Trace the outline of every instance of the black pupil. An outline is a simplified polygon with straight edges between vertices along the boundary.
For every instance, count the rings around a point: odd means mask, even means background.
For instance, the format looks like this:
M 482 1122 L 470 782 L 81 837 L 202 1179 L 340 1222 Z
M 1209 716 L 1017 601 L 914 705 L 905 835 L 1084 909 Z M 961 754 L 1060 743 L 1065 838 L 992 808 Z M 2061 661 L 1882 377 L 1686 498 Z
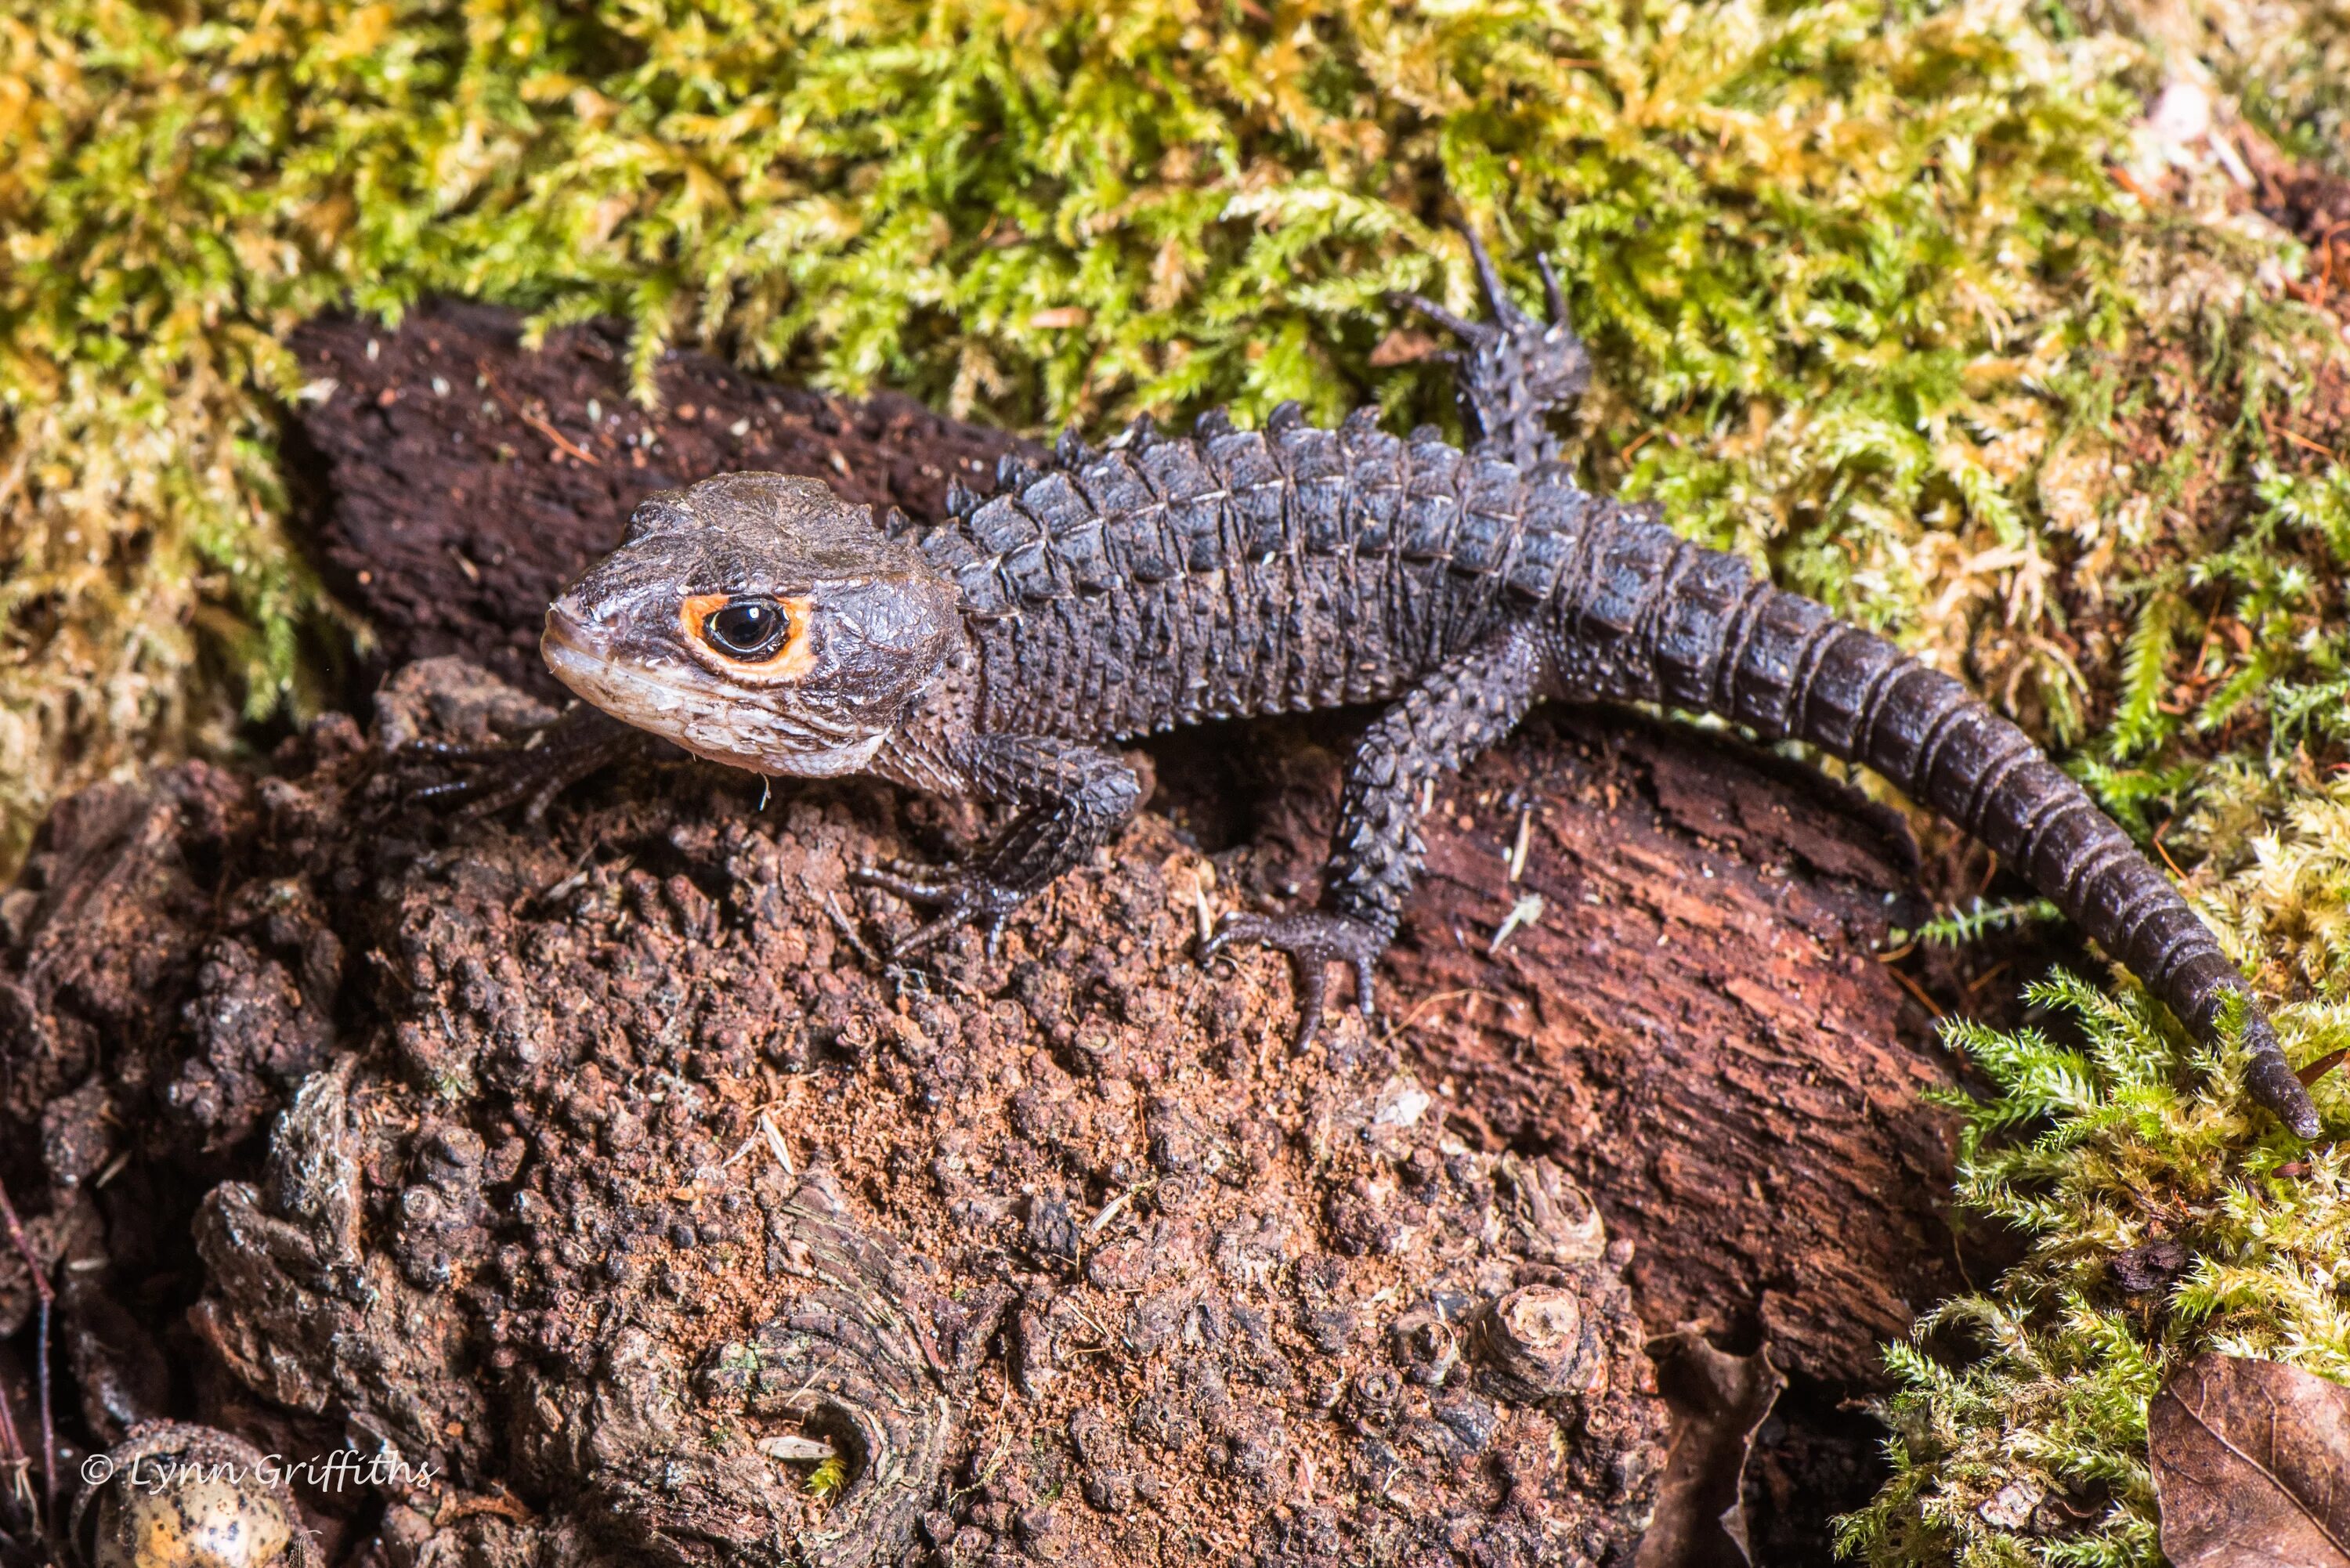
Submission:
M 709 617 L 704 626 L 710 640 L 723 651 L 741 657 L 752 657 L 769 651 L 782 631 L 785 618 L 779 606 L 765 598 L 738 598 L 726 605 Z

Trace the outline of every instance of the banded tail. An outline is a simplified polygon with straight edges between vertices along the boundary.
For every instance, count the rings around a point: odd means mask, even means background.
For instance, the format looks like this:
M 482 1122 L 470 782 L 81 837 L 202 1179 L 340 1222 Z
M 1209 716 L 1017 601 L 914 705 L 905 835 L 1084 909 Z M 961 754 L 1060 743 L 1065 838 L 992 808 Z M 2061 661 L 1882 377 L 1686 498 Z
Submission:
M 2216 1041 L 2229 998 L 2242 998 L 2248 1085 L 2256 1098 L 2303 1138 L 2321 1132 L 2314 1106 L 2287 1061 L 2271 1023 L 2209 928 L 2123 831 L 2022 732 L 1951 677 L 1928 668 L 1883 639 L 1837 619 L 1823 606 L 1759 581 L 1742 559 L 1687 544 L 1659 524 L 1627 514 L 1601 546 L 1584 591 L 1568 607 L 1567 639 L 1644 652 L 1615 668 L 1640 670 L 1648 689 L 1612 691 L 1723 715 L 1768 737 L 1794 736 L 1871 769 L 1983 841 L 2139 979 L 2202 1039 Z

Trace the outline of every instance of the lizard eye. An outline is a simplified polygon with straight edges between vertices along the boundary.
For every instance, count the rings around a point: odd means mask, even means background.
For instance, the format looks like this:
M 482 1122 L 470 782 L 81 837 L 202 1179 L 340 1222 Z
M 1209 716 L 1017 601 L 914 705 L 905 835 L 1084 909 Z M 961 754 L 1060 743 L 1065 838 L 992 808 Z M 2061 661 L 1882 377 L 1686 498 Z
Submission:
M 790 627 L 790 618 L 784 607 L 771 597 L 746 596 L 733 598 L 706 617 L 702 623 L 703 637 L 715 649 L 733 659 L 751 660 L 764 659 L 780 646 Z

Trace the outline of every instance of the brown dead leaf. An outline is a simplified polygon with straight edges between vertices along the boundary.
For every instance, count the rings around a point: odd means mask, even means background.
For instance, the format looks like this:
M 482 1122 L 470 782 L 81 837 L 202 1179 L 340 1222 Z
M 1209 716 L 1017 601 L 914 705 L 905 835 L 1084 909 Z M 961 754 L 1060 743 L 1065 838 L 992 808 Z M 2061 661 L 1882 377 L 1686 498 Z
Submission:
M 2160 1544 L 2174 1568 L 2350 1568 L 2350 1389 L 2287 1365 L 2213 1354 L 2200 1356 L 2170 1380 L 2152 1402 L 2148 1417 L 2150 1454 L 2160 1513 Z
M 1742 1481 L 1754 1432 L 1769 1413 L 1786 1380 L 1768 1358 L 1768 1346 L 1749 1356 L 1732 1355 L 1713 1347 L 1692 1324 L 1683 1324 L 1675 1334 L 1652 1340 L 1648 1345 L 1673 1423 L 1667 1467 L 1652 1523 L 1641 1540 L 1633 1568 L 1751 1568 L 1752 1557 L 1742 1497 Z
M 1373 349 L 1368 362 L 1374 369 L 1386 369 L 1423 360 L 1439 352 L 1440 345 L 1428 334 L 1409 328 L 1398 327 L 1390 330 Z

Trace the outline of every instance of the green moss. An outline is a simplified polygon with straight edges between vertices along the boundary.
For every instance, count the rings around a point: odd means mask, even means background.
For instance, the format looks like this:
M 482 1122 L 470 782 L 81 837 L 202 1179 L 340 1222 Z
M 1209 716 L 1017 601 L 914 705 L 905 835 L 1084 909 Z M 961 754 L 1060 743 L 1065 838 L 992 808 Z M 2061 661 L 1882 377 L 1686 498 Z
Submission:
M 1735 549 L 1957 671 L 2060 748 L 2118 815 L 2195 870 L 2199 895 L 2273 992 L 2297 1060 L 2328 1050 L 2350 1019 L 2350 806 L 2326 772 L 2342 754 L 2350 491 L 2331 464 L 2277 437 L 2338 331 L 2279 302 L 2296 250 L 2194 183 L 2175 202 L 2114 177 L 2160 58 L 2202 55 L 2281 140 L 2314 149 L 2338 122 L 2331 13 L 2288 6 L 2284 60 L 2234 13 L 1846 0 L 1610 5 L 1142 0 L 1115 8 L 966 0 L 0 0 L 0 863 L 60 789 L 192 747 L 233 748 L 240 717 L 301 710 L 342 632 L 290 537 L 274 441 L 300 373 L 279 344 L 292 323 L 338 304 L 391 317 L 436 290 L 519 305 L 546 325 L 609 313 L 632 323 L 639 388 L 666 346 L 691 341 L 840 389 L 898 385 L 960 411 L 1026 427 L 1300 399 L 1325 419 L 1376 397 L 1395 419 L 1447 418 L 1440 370 L 1410 358 L 1386 292 L 1412 286 L 1472 304 L 1456 202 L 1528 286 L 1535 250 L 1555 252 L 1601 367 L 1581 446 L 1590 482 L 1659 499 L 1690 535 Z M 1899 1478 L 1847 1536 L 1878 1563 L 2149 1561 L 2142 1402 L 2169 1357 L 2219 1341 L 2341 1372 L 2338 1158 L 2292 1181 L 2224 1076 L 2209 1087 L 2167 1020 L 2067 983 L 2077 1037 L 1964 1035 L 1998 1092 L 1969 1111 L 1968 1201 L 2039 1239 L 2029 1264 L 1940 1312 L 1897 1358 Z M 2168 1300 L 2117 1301 L 2098 1261 L 2158 1225 L 2205 1251 Z M 1981 1504 L 2017 1480 L 2095 1501 L 2085 1526 L 2050 1537 L 1988 1519 Z
M 2041 557 L 2024 452 L 2051 413 L 2031 384 L 2127 319 L 2103 158 L 2126 117 L 2109 48 L 2053 45 L 1994 5 L 1927 12 L 1880 3 L 1632 9 L 1592 5 L 1132 5 L 655 3 L 16 0 L 0 56 L 0 403 L 7 411 L 0 542 L 11 565 L 0 692 L 0 838 L 16 845 L 57 788 L 194 742 L 225 742 L 234 716 L 301 703 L 305 648 L 325 607 L 285 534 L 272 426 L 298 374 L 276 342 L 294 320 L 340 301 L 390 315 L 436 289 L 516 303 L 550 323 L 609 312 L 635 323 L 639 384 L 664 345 L 691 338 L 849 390 L 882 382 L 1020 425 L 1300 398 L 1323 417 L 1378 395 L 1401 417 L 1443 410 L 1437 372 L 1372 373 L 1395 286 L 1471 297 L 1448 190 L 1511 258 L 1555 248 L 1609 372 L 1596 452 L 1650 433 L 1625 476 L 1709 538 L 1775 556 L 1786 577 L 1957 652 L 1962 622 L 1918 614 L 1960 560 L 1990 541 Z
M 2032 1256 L 1991 1288 L 1941 1304 L 1887 1358 L 1901 1386 L 1887 1407 L 1896 1478 L 1868 1508 L 1841 1522 L 1841 1545 L 1873 1563 L 2111 1564 L 2147 1568 L 2158 1562 L 2156 1502 L 2146 1452 L 2146 1404 L 2170 1369 L 2209 1348 L 2288 1361 L 2350 1381 L 2350 1157 L 2334 1145 L 2314 1155 L 2247 1114 L 2237 1090 L 2241 1061 L 2201 1053 L 2134 993 L 2118 1000 L 2063 976 L 2038 990 L 2077 1027 L 2079 1044 L 2069 1047 L 2033 1030 L 2011 1037 L 1964 1025 L 1952 1033 L 1995 1087 L 1982 1101 L 1966 1102 L 1960 1195 L 1967 1206 L 2032 1238 Z M 2153 1241 L 2176 1243 L 2191 1261 L 2175 1283 L 2132 1295 L 2113 1273 L 2115 1257 Z M 2337 1003 L 2287 1009 L 2282 1026 L 2314 1044 L 2350 1042 L 2350 1020 Z M 2330 1126 L 2350 1119 L 2350 1105 L 2331 1078 L 2316 1089 Z
M 1992 1285 L 1937 1307 L 1887 1358 L 1899 1388 L 1885 1407 L 1896 1478 L 1868 1508 L 1841 1522 L 1841 1545 L 1875 1564 L 2157 1564 L 2158 1518 L 2146 1454 L 2146 1403 L 2171 1369 L 2208 1349 L 2279 1359 L 2350 1382 L 2350 1158 L 2336 1143 L 2312 1152 L 2245 1107 L 2238 1057 L 2200 1049 L 2124 978 L 2118 997 L 2061 975 L 2034 992 L 2061 1020 L 2055 1033 L 1955 1026 L 1950 1034 L 1993 1086 L 1986 1096 L 1952 1099 L 1963 1118 L 1959 1199 L 1969 1210 L 2031 1239 L 2030 1259 Z M 2245 502 L 2206 519 L 2192 558 L 2163 540 L 2148 550 L 2112 720 L 2081 769 L 2126 817 L 2161 812 L 2200 909 L 2270 996 L 2293 998 L 2273 1013 L 2297 1060 L 2350 1046 L 2350 782 L 2343 781 L 2345 659 L 2350 646 L 2340 595 L 2350 556 L 2350 492 L 2334 463 L 2280 471 L 2255 420 L 2202 461 L 2244 482 Z M 2156 1241 L 2178 1246 L 2184 1272 L 2134 1294 L 2114 1267 L 2121 1254 Z M 2336 1072 L 2313 1088 L 2330 1130 L 2350 1124 L 2350 1093 Z M 1960 915 L 1925 933 L 1966 940 L 1989 920 Z M 2238 377 L 2209 389 L 2224 400 L 2247 394 Z

